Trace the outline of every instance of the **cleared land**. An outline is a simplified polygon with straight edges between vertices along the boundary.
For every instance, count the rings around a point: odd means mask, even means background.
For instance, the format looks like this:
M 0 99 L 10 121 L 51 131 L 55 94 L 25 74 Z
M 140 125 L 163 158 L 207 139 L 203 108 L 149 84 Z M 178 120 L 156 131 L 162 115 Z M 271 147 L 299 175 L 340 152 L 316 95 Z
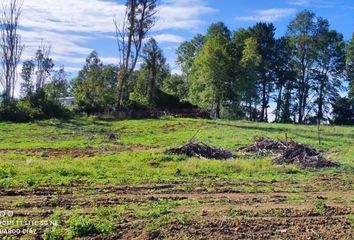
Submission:
M 0 230 L 31 228 L 37 230 L 35 234 L 22 234 L 12 237 L 17 240 L 19 236 L 25 239 L 71 239 L 75 237 L 88 237 L 92 239 L 259 239 L 354 239 L 354 127 L 325 126 L 321 131 L 323 144 L 319 146 L 317 142 L 317 130 L 315 126 L 264 124 L 243 122 L 164 118 L 157 120 L 122 121 L 113 122 L 90 119 L 79 119 L 68 122 L 46 121 L 29 124 L 0 123 L 0 211 L 13 212 L 13 217 L 1 217 L 1 221 L 23 221 L 9 226 L 0 225 Z M 272 155 L 240 152 L 236 150 L 253 143 L 256 136 L 283 140 L 286 132 L 289 139 L 310 145 L 325 152 L 327 158 L 340 163 L 341 167 L 324 169 L 304 169 L 294 166 L 272 165 Z M 208 160 L 164 153 L 168 149 L 185 143 L 198 132 L 197 137 L 201 142 L 214 146 L 230 149 L 236 157 L 230 160 Z M 24 226 L 30 221 L 47 221 L 58 226 Z M 11 239 L 9 234 L 0 234 L 2 238 Z

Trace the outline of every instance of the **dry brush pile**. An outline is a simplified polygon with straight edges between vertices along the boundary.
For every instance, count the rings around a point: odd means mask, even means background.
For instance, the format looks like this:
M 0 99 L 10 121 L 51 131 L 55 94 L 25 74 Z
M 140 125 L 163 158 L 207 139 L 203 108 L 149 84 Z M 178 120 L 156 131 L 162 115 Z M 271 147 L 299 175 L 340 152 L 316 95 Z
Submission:
M 273 159 L 273 163 L 282 165 L 285 164 L 293 164 L 303 168 L 319 168 L 336 167 L 340 165 L 340 164 L 329 160 L 324 157 L 322 153 L 311 147 L 305 144 L 301 144 L 293 141 L 279 141 L 268 139 L 261 138 L 257 139 L 255 143 L 245 148 L 240 149 L 246 152 L 255 152 L 260 155 L 264 155 L 266 153 L 270 153 L 277 154 L 277 157 Z
M 262 138 L 258 138 L 253 145 L 238 149 L 241 151 L 255 153 L 259 156 L 263 156 L 269 154 L 273 154 L 277 156 L 272 160 L 273 164 L 286 165 L 294 164 L 302 168 L 321 168 L 336 167 L 340 165 L 339 163 L 331 161 L 325 158 L 322 153 L 313 148 L 308 145 L 299 143 L 292 141 L 280 141 Z M 207 159 L 217 159 L 221 160 L 230 159 L 234 157 L 231 151 L 221 148 L 215 147 L 211 147 L 203 143 L 198 143 L 194 138 L 187 143 L 179 147 L 170 149 L 165 152 L 168 154 L 186 155 L 190 157 L 195 157 Z
M 177 148 L 172 148 L 166 151 L 166 153 L 171 154 L 173 154 L 186 155 L 190 157 L 194 157 L 210 159 L 217 159 L 222 160 L 229 159 L 233 158 L 233 154 L 228 150 L 222 148 L 212 147 L 209 146 L 203 143 L 199 143 L 194 140 L 192 140 L 187 143 Z

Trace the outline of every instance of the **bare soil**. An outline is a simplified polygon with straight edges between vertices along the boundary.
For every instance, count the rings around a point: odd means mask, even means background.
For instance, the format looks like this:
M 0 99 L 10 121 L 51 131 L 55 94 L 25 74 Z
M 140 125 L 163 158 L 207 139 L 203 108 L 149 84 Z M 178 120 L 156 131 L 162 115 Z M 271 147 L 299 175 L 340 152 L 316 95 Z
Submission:
M 16 148 L 0 149 L 0 154 L 12 153 L 16 153 L 27 154 L 33 156 L 38 156 L 45 159 L 56 158 L 60 158 L 64 156 L 70 156 L 71 158 L 94 157 L 99 155 L 113 153 L 129 151 L 136 151 L 149 149 L 153 148 L 148 146 L 140 145 L 116 145 L 118 146 L 104 147 L 97 147 L 75 148 L 34 148 L 26 149 Z
M 186 214 L 192 216 L 191 220 L 183 223 L 177 220 L 164 226 L 158 231 L 146 231 L 145 227 L 148 220 L 127 214 L 121 222 L 116 224 L 116 234 L 112 236 L 92 236 L 86 239 L 188 239 L 354 239 L 354 227 L 350 224 L 348 217 L 354 210 L 353 196 L 354 190 L 347 186 L 353 186 L 354 180 L 343 180 L 340 176 L 318 178 L 312 181 L 304 182 L 289 181 L 269 182 L 218 182 L 205 184 L 202 179 L 196 182 L 181 181 L 155 185 L 127 186 L 89 186 L 79 183 L 68 186 L 51 186 L 32 189 L 4 189 L 0 191 L 0 209 L 13 210 L 16 216 L 35 218 L 43 218 L 52 214 L 57 207 L 63 208 L 68 210 L 81 208 L 82 214 L 94 214 L 96 207 L 123 205 L 129 203 L 155 203 L 165 200 L 189 200 L 195 203 L 191 206 L 178 206 L 172 210 L 176 214 Z M 322 213 L 317 211 L 312 202 L 317 199 L 323 199 L 327 203 Z M 251 186 L 260 187 L 258 191 L 250 192 L 243 190 L 245 186 Z M 302 195 L 303 201 L 291 200 L 293 195 Z M 262 192 L 263 187 L 272 188 L 270 192 Z M 36 239 L 41 239 L 39 234 Z M 15 202 L 21 202 L 15 206 Z

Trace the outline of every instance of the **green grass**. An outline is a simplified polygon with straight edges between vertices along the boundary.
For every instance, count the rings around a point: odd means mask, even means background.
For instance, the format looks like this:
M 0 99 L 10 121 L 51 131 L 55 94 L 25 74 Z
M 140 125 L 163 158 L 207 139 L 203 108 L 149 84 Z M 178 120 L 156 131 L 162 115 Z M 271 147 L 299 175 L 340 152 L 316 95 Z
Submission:
M 338 188 L 350 190 L 354 189 L 352 182 L 354 175 L 354 127 L 321 126 L 322 146 L 317 144 L 317 126 L 282 124 L 266 124 L 241 121 L 181 119 L 167 117 L 153 120 L 103 121 L 93 118 L 76 119 L 66 122 L 55 120 L 43 121 L 27 124 L 0 123 L 0 149 L 13 149 L 8 152 L 0 152 L 0 189 L 8 189 L 19 188 L 27 190 L 33 190 L 40 187 L 63 186 L 64 191 L 69 184 L 92 186 L 153 184 L 175 182 L 178 190 L 183 191 L 193 190 L 204 193 L 222 191 L 231 192 L 262 193 L 287 191 L 289 194 L 285 201 L 290 205 L 304 203 L 311 200 L 303 192 L 313 190 L 325 191 L 327 186 L 322 184 L 311 184 L 313 180 L 330 177 L 341 180 Z M 113 205 L 96 206 L 92 197 L 96 194 L 94 188 L 82 189 L 78 188 L 72 195 L 85 197 L 88 205 L 69 208 L 58 205 L 46 220 L 57 222 L 58 226 L 47 226 L 42 235 L 44 239 L 59 240 L 92 235 L 110 236 L 124 230 L 119 227 L 129 222 L 130 226 L 153 234 L 166 231 L 166 227 L 170 224 L 189 225 L 203 220 L 197 208 L 204 204 L 197 200 L 154 199 L 131 202 L 120 201 Z M 289 139 L 310 145 L 326 152 L 328 158 L 342 163 L 342 167 L 327 169 L 302 169 L 295 166 L 278 166 L 271 163 L 272 156 L 256 156 L 250 157 L 237 151 L 237 148 L 253 143 L 255 137 L 264 137 L 284 140 L 286 132 Z M 198 131 L 197 138 L 207 144 L 231 149 L 238 156 L 234 159 L 222 161 L 201 159 L 182 156 L 165 154 L 165 149 L 178 146 L 192 138 Z M 69 153 L 50 157 L 50 149 L 117 147 L 125 144 L 133 150 L 111 151 L 104 151 L 99 154 L 74 158 Z M 30 208 L 32 212 L 37 210 L 31 208 L 31 199 L 20 198 L 9 205 L 11 209 Z M 323 214 L 327 206 L 325 201 L 320 199 L 312 199 L 313 209 L 319 214 Z M 242 211 L 236 205 L 225 212 L 228 217 L 235 219 L 243 219 Z M 60 191 L 48 199 L 55 204 L 60 198 Z M 106 135 L 113 131 L 119 137 L 115 140 L 108 140 Z M 118 196 L 112 192 L 105 197 L 113 199 Z M 238 184 L 224 186 L 222 182 L 234 182 Z M 348 221 L 353 225 L 353 214 L 349 214 Z M 273 214 L 283 216 L 283 211 L 279 210 Z M 189 209 L 186 213 L 176 209 Z M 328 186 L 331 191 L 334 186 Z M 22 221 L 27 217 L 20 217 Z M 298 184 L 286 184 L 290 182 Z
M 63 122 L 56 120 L 52 120 L 26 124 L 0 123 L 0 149 L 58 148 L 114 146 L 118 144 L 129 145 L 145 145 L 147 150 L 128 151 L 112 153 L 108 152 L 92 157 L 73 158 L 65 155 L 57 158 L 46 159 L 46 149 L 36 154 L 21 152 L 3 153 L 0 159 L 0 187 L 19 186 L 34 187 L 47 184 L 64 185 L 79 181 L 89 184 L 131 184 L 154 183 L 186 179 L 191 180 L 195 179 L 199 181 L 200 176 L 213 176 L 220 179 L 231 180 L 242 180 L 273 181 L 285 179 L 308 179 L 320 175 L 332 175 L 343 171 L 352 176 L 354 164 L 354 127 L 322 126 L 321 131 L 323 144 L 318 146 L 315 126 L 283 124 L 268 124 L 240 121 L 184 119 L 168 118 L 152 120 L 102 121 L 91 118 L 79 119 Z M 172 156 L 163 153 L 167 148 L 179 145 L 189 140 L 197 131 L 198 140 L 211 145 L 233 149 L 250 144 L 256 136 L 283 139 L 286 132 L 291 140 L 312 145 L 321 150 L 327 151 L 328 157 L 343 164 L 341 168 L 322 170 L 305 170 L 292 166 L 277 166 L 271 164 L 271 157 L 258 157 L 250 160 L 241 154 L 237 159 L 224 161 L 189 158 L 182 156 Z M 116 132 L 119 137 L 117 141 L 109 141 L 106 136 L 108 132 Z

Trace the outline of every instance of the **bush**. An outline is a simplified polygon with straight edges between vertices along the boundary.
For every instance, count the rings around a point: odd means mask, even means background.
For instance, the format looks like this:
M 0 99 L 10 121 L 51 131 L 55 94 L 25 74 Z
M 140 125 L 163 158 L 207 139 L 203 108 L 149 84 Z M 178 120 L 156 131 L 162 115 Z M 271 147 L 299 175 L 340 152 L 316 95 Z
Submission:
M 72 237 L 82 237 L 99 234 L 101 232 L 93 221 L 87 218 L 83 217 L 74 217 L 69 220 L 69 229 L 72 235 Z
M 46 229 L 43 235 L 43 239 L 46 240 L 64 240 L 66 235 L 65 231 L 62 227 L 58 226 L 57 226 L 50 228 Z
M 80 216 L 76 217 L 77 216 L 70 218 L 68 222 L 69 226 L 69 233 L 70 237 L 74 238 L 77 237 L 83 237 L 96 235 L 103 234 L 110 235 L 113 231 L 113 224 L 111 221 L 94 218 L 90 218 L 87 216 Z
M 0 179 L 4 179 L 13 177 L 17 174 L 14 166 L 12 165 L 6 164 L 2 164 L 4 165 L 0 165 Z
M 0 103 L 0 121 L 24 122 L 36 120 L 40 120 L 54 118 L 66 118 L 70 117 L 70 111 L 64 108 L 57 100 L 48 98 L 46 94 L 43 90 L 41 90 L 23 99 L 19 100 L 5 100 Z

